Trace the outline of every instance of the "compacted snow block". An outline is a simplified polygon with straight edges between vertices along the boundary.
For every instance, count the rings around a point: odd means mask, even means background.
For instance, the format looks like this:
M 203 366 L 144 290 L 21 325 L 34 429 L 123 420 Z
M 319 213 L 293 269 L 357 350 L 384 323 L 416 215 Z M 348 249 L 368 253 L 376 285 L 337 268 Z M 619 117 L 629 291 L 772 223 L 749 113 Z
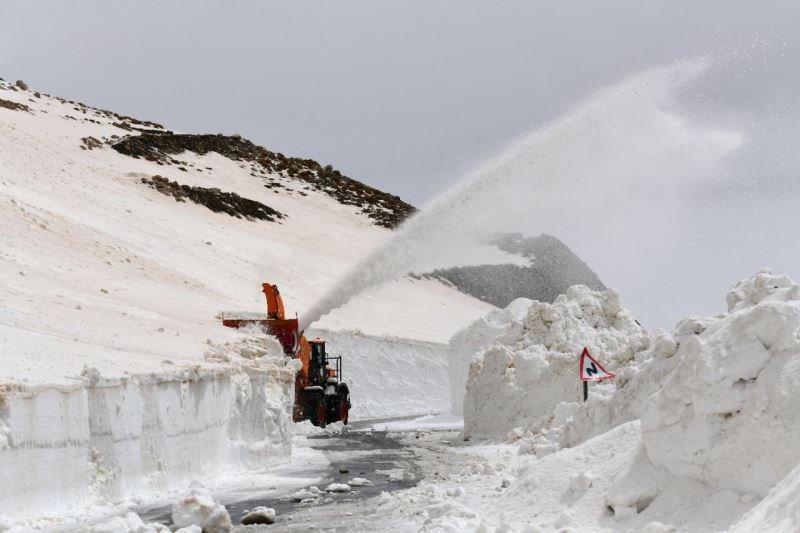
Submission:
M 663 383 L 661 389 L 650 398 L 642 418 L 642 437 L 650 461 L 675 475 L 692 478 L 720 488 L 752 493 L 763 496 L 800 462 L 800 410 L 797 405 L 800 397 L 800 288 L 788 276 L 777 276 L 765 271 L 740 282 L 728 293 L 728 313 L 714 317 L 687 319 L 678 326 L 677 366 Z
M 573 286 L 551 303 L 533 302 L 525 315 L 519 318 L 526 303 L 517 301 L 503 315 L 496 313 L 475 323 L 452 340 L 451 347 L 458 346 L 467 337 L 491 341 L 488 348 L 482 348 L 472 355 L 464 402 L 465 434 L 472 436 L 504 436 L 518 427 L 541 427 L 555 416 L 566 419 L 576 410 L 582 398 L 582 386 L 578 378 L 578 360 L 584 345 L 611 371 L 617 371 L 633 362 L 635 354 L 648 348 L 651 342 L 650 334 L 637 323 L 630 311 L 621 305 L 618 293 L 612 290 L 594 291 L 584 286 Z M 615 384 L 592 385 L 593 393 L 612 395 L 615 389 Z M 452 383 L 456 395 L 458 383 Z M 451 355 L 451 364 L 458 357 Z

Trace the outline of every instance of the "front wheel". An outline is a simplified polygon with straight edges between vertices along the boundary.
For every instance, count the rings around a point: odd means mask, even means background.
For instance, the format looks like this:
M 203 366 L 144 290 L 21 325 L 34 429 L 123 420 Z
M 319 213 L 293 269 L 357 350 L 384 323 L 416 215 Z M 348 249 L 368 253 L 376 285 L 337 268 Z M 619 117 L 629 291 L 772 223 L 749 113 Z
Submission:
M 314 426 L 325 427 L 327 423 L 327 411 L 324 393 L 316 387 L 313 388 L 309 387 L 304 390 L 303 405 L 303 418 L 310 420 Z
M 326 408 L 324 398 L 318 403 L 317 410 L 315 425 L 323 428 L 326 427 L 327 418 L 326 413 Z
M 344 426 L 348 424 L 349 412 L 349 403 L 346 399 L 342 397 L 339 401 L 339 419 L 343 422 Z

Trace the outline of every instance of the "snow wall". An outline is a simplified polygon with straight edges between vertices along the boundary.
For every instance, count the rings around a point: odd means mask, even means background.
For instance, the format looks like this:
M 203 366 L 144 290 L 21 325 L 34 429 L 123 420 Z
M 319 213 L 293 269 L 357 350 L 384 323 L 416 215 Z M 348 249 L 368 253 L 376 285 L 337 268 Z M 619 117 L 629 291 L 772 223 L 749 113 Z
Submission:
M 217 347 L 210 358 L 228 364 L 119 379 L 105 379 L 92 369 L 83 370 L 83 382 L 73 387 L 39 387 L 35 389 L 7 385 L 0 388 L 0 478 L 14 483 L 0 483 L 0 519 L 18 523 L 30 517 L 60 516 L 89 505 L 117 504 L 184 485 L 223 470 L 287 461 L 291 454 L 291 411 L 295 367 L 286 364 L 278 343 L 265 337 Z
M 365 335 L 357 331 L 344 332 L 315 329 L 306 333 L 309 338 L 319 336 L 326 340 L 329 355 L 343 355 L 343 378 L 350 388 L 352 406 L 351 419 L 363 419 L 407 416 L 450 411 L 448 376 L 448 345 L 394 337 Z
M 628 472 L 622 472 L 606 495 L 608 507 L 621 515 L 635 511 L 686 479 L 718 490 L 753 497 L 770 496 L 747 517 L 747 527 L 796 491 L 796 474 L 790 474 L 800 462 L 800 411 L 795 407 L 800 393 L 800 287 L 788 277 L 764 271 L 736 283 L 727 295 L 727 312 L 709 317 L 689 317 L 679 322 L 673 332 L 642 330 L 613 291 L 598 292 L 575 286 L 551 305 L 533 302 L 515 338 L 476 349 L 476 353 L 454 353 L 452 357 L 471 358 L 464 407 L 466 434 L 517 441 L 520 452 L 543 456 L 567 447 L 573 447 L 633 420 L 640 420 L 641 454 Z M 591 387 L 589 402 L 581 402 L 581 385 L 577 378 L 578 355 L 584 344 L 617 378 Z M 503 325 L 479 321 L 470 326 L 489 334 Z M 798 518 L 787 509 L 784 518 L 789 531 Z M 471 338 L 481 338 L 481 331 L 472 331 Z

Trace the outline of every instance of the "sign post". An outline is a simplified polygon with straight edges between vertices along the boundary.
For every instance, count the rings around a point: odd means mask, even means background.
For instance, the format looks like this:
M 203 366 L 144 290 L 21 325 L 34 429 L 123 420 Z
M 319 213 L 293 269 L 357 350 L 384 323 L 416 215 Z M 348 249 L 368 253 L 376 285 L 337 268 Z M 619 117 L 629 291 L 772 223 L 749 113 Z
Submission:
M 601 381 L 605 379 L 613 379 L 616 375 L 604 369 L 600 363 L 588 352 L 588 347 L 584 347 L 579 359 L 579 378 L 583 383 L 583 397 L 584 403 L 588 398 L 588 381 Z

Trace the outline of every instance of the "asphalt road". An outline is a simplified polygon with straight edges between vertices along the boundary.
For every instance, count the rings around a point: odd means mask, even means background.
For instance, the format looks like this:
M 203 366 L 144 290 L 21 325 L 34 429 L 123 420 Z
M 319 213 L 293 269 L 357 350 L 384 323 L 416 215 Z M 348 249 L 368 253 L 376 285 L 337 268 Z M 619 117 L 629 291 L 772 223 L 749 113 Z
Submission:
M 274 508 L 277 515 L 276 523 L 270 526 L 242 528 L 242 531 L 290 531 L 314 529 L 329 529 L 341 512 L 357 503 L 378 496 L 383 492 L 390 492 L 411 487 L 418 483 L 420 476 L 412 450 L 385 431 L 371 431 L 364 429 L 373 423 L 354 423 L 348 432 L 309 438 L 312 447 L 323 452 L 330 463 L 328 469 L 319 473 L 321 480 L 317 486 L 322 489 L 333 483 L 346 483 L 356 477 L 368 479 L 372 484 L 353 488 L 350 492 L 329 494 L 321 497 L 314 503 L 301 503 L 294 500 L 293 492 L 270 498 L 241 499 L 235 502 L 221 502 L 226 506 L 234 525 L 238 525 L 245 511 L 260 506 Z M 171 525 L 170 506 L 139 513 L 146 522 L 158 522 Z

